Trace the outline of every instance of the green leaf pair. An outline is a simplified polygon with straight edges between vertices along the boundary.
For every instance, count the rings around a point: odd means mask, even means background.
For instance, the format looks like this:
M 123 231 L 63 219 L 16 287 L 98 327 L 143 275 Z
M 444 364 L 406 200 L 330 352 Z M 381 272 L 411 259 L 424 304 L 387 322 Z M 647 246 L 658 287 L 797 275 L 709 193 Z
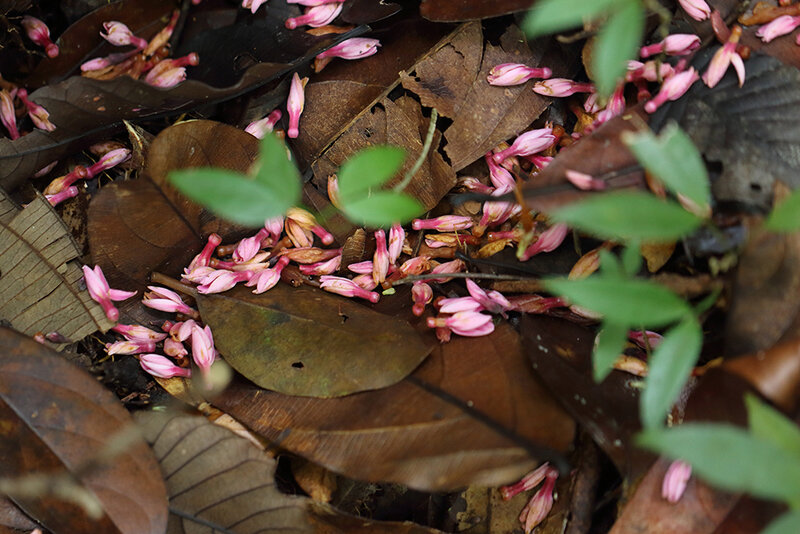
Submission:
M 169 174 L 169 179 L 183 194 L 205 206 L 218 215 L 236 223 L 248 226 L 262 226 L 266 219 L 284 214 L 288 209 L 299 202 L 301 186 L 299 174 L 295 166 L 287 159 L 285 145 L 273 134 L 268 134 L 261 141 L 257 172 L 251 177 L 225 169 L 211 168 L 200 168 L 175 171 Z

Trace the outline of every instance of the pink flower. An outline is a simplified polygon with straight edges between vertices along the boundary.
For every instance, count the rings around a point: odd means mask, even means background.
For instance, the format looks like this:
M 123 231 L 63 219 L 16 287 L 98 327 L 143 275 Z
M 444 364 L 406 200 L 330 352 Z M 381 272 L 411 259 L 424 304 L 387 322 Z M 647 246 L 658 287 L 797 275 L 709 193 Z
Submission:
M 112 302 L 125 300 L 135 295 L 135 291 L 131 292 L 113 289 L 110 288 L 99 265 L 96 266 L 92 269 L 85 265 L 82 267 L 88 292 L 91 298 L 101 305 L 109 320 L 113 321 L 117 321 L 119 317 L 119 312 Z
M 284 222 L 284 216 L 278 216 L 266 220 L 264 226 L 276 240 L 279 238 L 283 230 Z
M 493 158 L 498 154 L 487 153 L 485 159 L 490 172 L 490 179 L 495 188 L 502 188 L 508 191 L 512 190 L 516 184 L 515 180 L 509 171 L 497 163 L 504 161 L 505 158 L 501 157 L 499 161 Z
M 79 193 L 79 189 L 75 186 L 71 186 L 58 193 L 45 195 L 45 197 L 52 206 L 56 206 L 60 203 L 69 198 L 76 197 Z
M 14 140 L 20 137 L 17 125 L 15 108 L 14 106 L 12 93 L 4 89 L 0 91 L 0 120 L 7 130 L 11 139 Z
M 687 463 L 680 460 L 676 460 L 671 463 L 665 473 L 662 485 L 662 497 L 671 503 L 677 503 L 682 496 L 685 490 L 692 473 L 692 467 Z
M 745 78 L 745 69 L 743 61 L 741 57 L 736 51 L 736 47 L 739 41 L 742 31 L 740 26 L 737 25 L 732 28 L 731 34 L 728 40 L 713 56 L 706 71 L 703 76 L 703 80 L 709 88 L 713 88 L 722 78 L 730 65 L 733 64 L 739 80 L 739 87 L 743 85 Z
M 494 189 L 493 187 L 486 185 L 481 182 L 476 178 L 467 176 L 468 177 L 460 177 L 457 184 L 463 187 L 470 191 L 479 193 L 484 194 L 491 194 Z M 491 160 L 491 156 L 487 157 L 487 162 Z
M 446 327 L 458 335 L 469 337 L 477 337 L 489 334 L 494 331 L 494 326 L 491 316 L 472 311 L 463 311 L 446 318 L 438 317 L 430 317 L 426 320 L 429 328 Z
M 651 113 L 655 112 L 661 105 L 668 101 L 675 101 L 685 94 L 688 90 L 699 78 L 698 74 L 692 66 L 688 70 L 675 74 L 664 81 L 657 95 L 646 103 L 644 107 L 646 112 Z
M 548 467 L 544 483 L 522 511 L 519 518 L 526 534 L 530 532 L 545 519 L 552 508 L 553 502 L 553 492 L 558 475 L 558 471 Z
M 341 253 L 333 258 L 328 260 L 308 265 L 300 265 L 299 268 L 302 273 L 309 276 L 331 275 L 339 269 L 341 262 Z
M 429 284 L 422 281 L 417 281 L 413 283 L 411 292 L 413 301 L 412 312 L 415 316 L 421 316 L 424 312 L 425 307 L 433 298 L 433 291 Z
M 373 55 L 377 52 L 377 49 L 380 45 L 380 41 L 376 39 L 366 38 L 351 38 L 340 43 L 317 55 L 317 59 L 330 58 L 340 58 L 350 60 L 359 59 Z
M 518 205 L 513 202 L 508 202 L 488 201 L 483 204 L 483 210 L 482 217 L 478 224 L 478 228 L 482 230 L 490 226 L 495 226 L 503 223 L 518 209 Z M 492 193 L 493 196 L 500 196 L 505 195 L 511 189 L 499 188 Z
M 641 48 L 640 55 L 643 59 L 663 52 L 669 55 L 677 56 L 686 55 L 700 47 L 700 39 L 697 35 L 691 34 L 671 34 L 659 43 L 655 43 Z
M 413 219 L 412 226 L 413 230 L 432 229 L 445 232 L 450 231 L 468 229 L 474 224 L 470 217 L 464 216 L 449 215 L 430 219 Z
M 430 269 L 431 265 L 431 257 L 426 255 L 422 255 L 411 258 L 403 263 L 398 269 L 398 277 L 402 278 L 403 276 L 421 274 Z
M 663 339 L 662 335 L 655 332 L 649 331 L 644 332 L 638 330 L 628 332 L 628 338 L 639 346 L 644 349 L 655 349 L 660 344 Z
M 190 66 L 195 66 L 199 64 L 199 57 L 197 53 L 192 52 L 184 56 L 171 59 L 164 59 L 158 62 L 147 74 L 144 79 L 145 82 L 156 87 L 171 87 L 185 80 L 185 67 Z
M 385 231 L 381 229 L 375 232 L 376 248 L 373 258 L 373 267 L 372 276 L 376 284 L 384 283 L 390 265 L 389 256 L 386 241 Z
M 237 283 L 250 281 L 254 274 L 253 272 L 248 270 L 236 272 L 225 270 L 216 270 L 203 278 L 201 285 L 197 287 L 198 292 L 204 294 L 211 294 L 224 292 L 234 287 Z
M 367 274 L 362 274 L 357 276 L 352 279 L 352 282 L 359 286 L 361 288 L 368 291 L 372 291 L 376 288 L 378 284 L 374 280 L 371 273 Z
M 121 354 L 125 355 L 146 352 L 150 352 L 155 350 L 155 341 L 151 340 L 145 340 L 133 341 L 128 340 L 124 341 L 119 341 L 105 345 L 106 351 L 108 355 Z
M 270 232 L 265 228 L 261 228 L 256 235 L 241 240 L 234 251 L 232 256 L 235 263 L 244 263 L 253 259 L 260 250 L 265 239 L 269 236 Z
M 47 131 L 51 131 L 55 130 L 55 126 L 49 121 L 49 114 L 45 108 L 35 103 L 28 99 L 27 89 L 21 88 L 17 92 L 17 98 L 18 96 L 27 109 L 28 114 L 36 127 Z
M 242 7 L 246 9 L 250 9 L 253 14 L 255 14 L 260 6 L 268 0 L 242 0 Z
M 335 2 L 343 2 L 346 0 L 286 0 L 286 4 L 297 4 L 309 7 L 319 6 L 325 4 Z
M 497 65 L 490 70 L 487 80 L 490 85 L 499 86 L 511 86 L 521 84 L 532 78 L 549 78 L 553 75 L 551 69 L 547 68 L 531 68 L 523 64 L 513 63 L 505 63 Z
M 161 341 L 167 337 L 167 333 L 162 333 L 156 332 L 146 327 L 138 325 L 130 325 L 118 324 L 111 328 L 114 331 L 123 335 L 128 341 L 152 341 L 156 342 Z
M 52 42 L 50 38 L 50 31 L 46 24 L 42 21 L 31 16 L 23 16 L 21 23 L 29 39 L 36 44 L 45 48 L 45 51 L 48 57 L 53 58 L 57 57 L 59 53 L 59 47 Z
M 431 274 L 442 274 L 462 272 L 465 268 L 465 263 L 459 259 L 454 260 L 437 265 L 431 270 Z M 433 283 L 445 283 L 453 279 L 450 277 L 441 277 L 443 278 L 429 279 L 428 282 Z
M 161 378 L 171 378 L 176 376 L 185 377 L 190 377 L 191 373 L 190 369 L 178 367 L 167 358 L 157 354 L 144 354 L 139 357 L 140 365 L 145 371 L 154 376 Z
M 503 500 L 509 500 L 519 493 L 532 489 L 544 480 L 549 470 L 549 463 L 545 462 L 535 470 L 527 474 L 517 483 L 510 485 L 501 487 L 500 490 Z
M 207 242 L 200 254 L 197 255 L 190 263 L 188 267 L 184 269 L 185 274 L 184 277 L 199 267 L 208 267 L 213 253 L 217 246 L 219 246 L 222 240 L 218 234 L 212 233 L 208 238 Z
M 192 329 L 197 325 L 196 321 L 191 319 L 173 324 L 169 331 L 171 339 L 181 342 L 185 341 L 191 337 Z
M 285 27 L 288 29 L 294 29 L 302 25 L 307 25 L 313 28 L 324 26 L 331 23 L 339 14 L 343 8 L 343 4 L 339 2 L 332 2 L 312 7 L 306 10 L 305 14 L 298 17 L 290 18 L 285 21 Z
M 390 229 L 389 235 L 388 250 L 389 261 L 391 264 L 395 264 L 402 252 L 405 239 L 405 233 L 403 227 L 399 224 L 394 224 Z
M 565 170 L 565 176 L 569 182 L 579 189 L 588 191 L 591 190 L 598 191 L 606 188 L 606 182 L 590 175 L 569 169 Z
M 510 302 L 501 294 L 497 291 L 492 290 L 487 293 L 474 282 L 467 277 L 466 284 L 470 296 L 474 299 L 487 311 L 491 313 L 502 313 L 511 308 Z
M 366 290 L 359 286 L 350 279 L 334 276 L 320 276 L 321 289 L 348 297 L 356 297 L 365 299 L 376 304 L 380 298 L 380 294 Z
M 299 134 L 299 120 L 304 108 L 304 88 L 309 78 L 300 79 L 296 71 L 293 75 L 287 102 L 287 110 L 289 114 L 289 126 L 287 132 L 288 137 L 293 138 L 297 138 Z M 341 8 L 341 4 L 337 4 Z
M 358 274 L 371 274 L 373 271 L 373 261 L 369 260 L 364 261 L 350 264 L 347 268 L 352 272 Z
M 186 71 L 185 67 L 172 67 L 161 72 L 156 76 L 152 77 L 150 81 L 146 80 L 145 81 L 154 87 L 165 88 L 171 88 L 186 80 Z
M 800 17 L 787 15 L 783 15 L 764 25 L 756 32 L 757 36 L 767 43 L 776 38 L 790 33 L 800 25 Z
M 314 216 L 306 210 L 292 206 L 286 213 L 287 220 L 287 224 L 292 223 L 298 226 L 302 231 L 309 232 L 319 237 L 323 244 L 328 245 L 334 242 L 334 236 L 322 227 L 319 224 Z M 301 248 L 306 247 L 310 247 L 313 243 L 301 244 L 301 242 L 312 241 L 314 237 L 304 233 L 303 237 L 297 236 L 297 243 L 292 236 L 292 232 L 297 232 L 296 228 L 291 230 L 287 226 L 287 233 L 295 246 Z
M 327 191 L 329 199 L 332 205 L 338 209 L 341 209 L 341 204 L 340 200 L 338 182 L 338 178 L 336 174 L 332 174 L 328 176 L 327 185 Z
M 556 142 L 556 138 L 552 133 L 552 128 L 544 128 L 529 131 L 522 134 L 517 137 L 509 148 L 497 153 L 492 156 L 494 162 L 499 163 L 508 158 L 514 156 L 526 156 L 538 153 L 550 147 Z
M 563 78 L 554 78 L 534 84 L 533 91 L 544 96 L 557 97 L 567 97 L 579 92 L 584 92 L 591 93 L 595 91 L 594 85 L 587 83 L 583 83 L 575 82 L 571 80 Z
M 265 269 L 256 273 L 245 285 L 249 287 L 255 286 L 257 288 L 252 292 L 255 294 L 260 294 L 265 292 L 275 286 L 280 279 L 281 272 L 290 261 L 288 257 L 282 256 L 276 263 L 274 267 Z
M 216 358 L 217 352 L 215 349 L 212 332 L 208 324 L 202 329 L 195 324 L 192 328 L 191 344 L 193 361 L 200 369 L 202 374 L 207 375 L 210 368 Z
M 117 21 L 103 22 L 103 27 L 106 33 L 104 35 L 101 31 L 101 36 L 114 46 L 123 46 L 132 45 L 139 49 L 144 49 L 148 44 L 146 40 L 135 36 L 125 24 Z
M 264 118 L 250 123 L 244 130 L 260 140 L 268 133 L 273 131 L 274 127 L 280 119 L 282 115 L 280 110 L 276 109 Z
M 104 155 L 95 163 L 86 168 L 87 178 L 91 178 L 102 172 L 128 160 L 131 154 L 130 150 L 125 148 L 119 148 L 109 151 Z
M 144 305 L 157 310 L 175 313 L 181 313 L 195 318 L 199 317 L 198 312 L 184 303 L 178 294 L 168 289 L 155 286 L 148 286 L 149 292 L 145 293 L 143 301 Z
M 509 298 L 510 306 L 509 310 L 518 311 L 523 313 L 540 314 L 544 313 L 553 308 L 567 306 L 567 304 L 561 297 L 544 297 L 534 294 L 528 295 L 516 295 Z
M 711 10 L 705 0 L 678 0 L 680 5 L 689 16 L 698 21 L 704 20 L 710 16 Z
M 164 341 L 164 345 L 163 349 L 166 355 L 177 358 L 187 356 L 188 352 L 181 341 L 179 341 L 169 338 Z
M 526 261 L 535 255 L 541 252 L 550 252 L 556 249 L 563 241 L 568 233 L 568 228 L 566 224 L 562 223 L 557 223 L 552 226 L 542 233 L 537 240 L 526 249 L 519 257 L 520 261 Z
M 483 310 L 483 306 L 471 296 L 465 296 L 467 297 L 444 298 L 436 301 L 440 313 L 444 313 L 453 314 L 461 312 L 478 312 Z

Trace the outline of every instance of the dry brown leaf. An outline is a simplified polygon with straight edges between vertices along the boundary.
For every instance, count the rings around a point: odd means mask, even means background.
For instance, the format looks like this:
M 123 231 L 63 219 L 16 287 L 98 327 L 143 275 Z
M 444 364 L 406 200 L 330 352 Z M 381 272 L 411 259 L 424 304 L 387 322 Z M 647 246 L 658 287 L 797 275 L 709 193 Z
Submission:
M 645 260 L 648 272 L 655 273 L 663 267 L 672 255 L 676 246 L 676 242 L 664 242 L 662 243 L 643 243 L 640 248 L 641 253 Z
M 17 331 L 30 335 L 40 332 L 58 332 L 68 339 L 76 341 L 98 330 L 105 331 L 114 325 L 107 319 L 101 307 L 92 300 L 84 288 L 83 275 L 79 264 L 76 260 L 80 253 L 66 226 L 44 197 L 39 195 L 23 209 L 18 208 L 0 189 L 0 292 L 3 296 L 0 306 L 0 318 L 6 321 Z

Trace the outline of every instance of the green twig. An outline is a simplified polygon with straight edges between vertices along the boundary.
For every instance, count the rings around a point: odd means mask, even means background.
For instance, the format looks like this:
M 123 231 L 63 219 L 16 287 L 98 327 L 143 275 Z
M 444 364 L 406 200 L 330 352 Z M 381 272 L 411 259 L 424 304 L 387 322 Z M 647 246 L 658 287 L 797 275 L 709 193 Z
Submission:
M 431 147 L 435 131 L 436 123 L 438 116 L 438 112 L 436 108 L 432 108 L 430 122 L 422 150 L 420 155 L 411 169 L 407 172 L 402 181 L 395 186 L 393 190 L 396 192 L 402 192 L 409 184 L 424 162 Z

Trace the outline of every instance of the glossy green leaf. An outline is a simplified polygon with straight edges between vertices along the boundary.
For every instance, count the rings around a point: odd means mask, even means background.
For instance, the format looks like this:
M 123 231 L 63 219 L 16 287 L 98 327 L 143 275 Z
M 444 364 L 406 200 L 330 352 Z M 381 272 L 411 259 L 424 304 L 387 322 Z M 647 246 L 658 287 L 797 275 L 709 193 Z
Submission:
M 792 421 L 778 411 L 767 404 L 754 395 L 747 393 L 745 400 L 748 412 L 749 425 L 752 432 L 756 437 L 771 442 L 788 453 L 793 454 L 800 462 L 800 428 Z
M 800 511 L 796 511 L 786 513 L 770 523 L 766 529 L 762 530 L 761 534 L 797 534 L 800 530 Z
M 529 12 L 522 25 L 523 30 L 531 37 L 557 32 L 578 26 L 605 13 L 615 6 L 628 0 L 539 0 Z
M 721 424 L 686 423 L 670 429 L 651 429 L 639 435 L 637 441 L 639 445 L 673 458 L 683 460 L 691 464 L 695 473 L 712 484 L 726 490 L 748 492 L 757 497 L 794 501 L 800 496 L 800 461 L 770 442 L 760 439 L 737 427 Z
M 649 368 L 645 389 L 641 397 L 641 417 L 645 428 L 655 428 L 662 425 L 666 415 L 683 387 L 700 353 L 702 345 L 702 330 L 696 318 L 692 316 L 687 318 L 667 332 L 649 360 Z
M 271 188 L 241 174 L 222 169 L 208 168 L 195 168 L 171 172 L 168 178 L 183 194 L 208 208 L 220 216 L 238 224 L 254 226 L 261 226 L 267 218 L 282 215 L 298 200 L 287 195 L 276 194 Z
M 627 325 L 610 322 L 606 321 L 598 334 L 593 355 L 593 372 L 595 381 L 600 382 L 612 371 L 615 362 L 622 353 L 627 336 L 628 330 Z
M 342 206 L 342 210 L 353 222 L 374 227 L 387 227 L 395 223 L 404 223 L 423 212 L 424 208 L 417 200 L 403 193 L 398 193 L 390 191 L 378 191 L 357 200 L 349 201 Z
M 267 187 L 278 200 L 289 207 L 296 204 L 299 200 L 301 191 L 301 184 L 299 172 L 295 166 L 287 157 L 285 145 L 272 132 L 263 137 L 260 144 L 259 167 L 255 177 L 256 181 Z
M 691 310 L 688 304 L 676 294 L 657 284 L 637 279 L 611 279 L 594 276 L 589 278 L 580 280 L 552 279 L 543 281 L 549 291 L 566 297 L 573 303 L 601 314 L 609 321 L 635 327 L 659 327 L 681 319 L 690 314 Z
M 625 135 L 623 139 L 641 164 L 653 175 L 659 179 L 672 192 L 682 194 L 699 206 L 708 206 L 710 202 L 710 185 L 705 165 L 699 152 L 690 138 L 674 123 L 670 123 L 657 138 L 650 131 Z
M 604 238 L 617 239 L 634 239 L 653 242 L 675 240 L 690 233 L 702 223 L 702 219 L 686 211 L 674 202 L 663 201 L 648 193 L 631 191 L 620 191 L 611 193 L 597 195 L 565 207 L 553 213 L 552 220 L 566 223 L 572 227 Z
M 774 208 L 765 222 L 764 226 L 771 231 L 780 232 L 790 232 L 800 229 L 800 189 L 796 189 L 788 198 L 776 206 Z
M 338 184 L 340 200 L 345 204 L 352 200 L 358 200 L 366 196 L 372 188 L 377 188 L 384 184 L 396 174 L 405 159 L 405 151 L 399 147 L 389 146 L 375 146 L 360 151 L 348 159 L 341 167 L 338 174 Z
M 645 17 L 645 12 L 641 3 L 637 0 L 622 3 L 611 13 L 606 22 L 601 28 L 592 48 L 592 72 L 598 93 L 603 96 L 607 96 L 611 94 L 627 70 L 627 62 L 636 57 L 642 39 Z M 589 1 L 584 3 L 591 4 L 596 2 Z

